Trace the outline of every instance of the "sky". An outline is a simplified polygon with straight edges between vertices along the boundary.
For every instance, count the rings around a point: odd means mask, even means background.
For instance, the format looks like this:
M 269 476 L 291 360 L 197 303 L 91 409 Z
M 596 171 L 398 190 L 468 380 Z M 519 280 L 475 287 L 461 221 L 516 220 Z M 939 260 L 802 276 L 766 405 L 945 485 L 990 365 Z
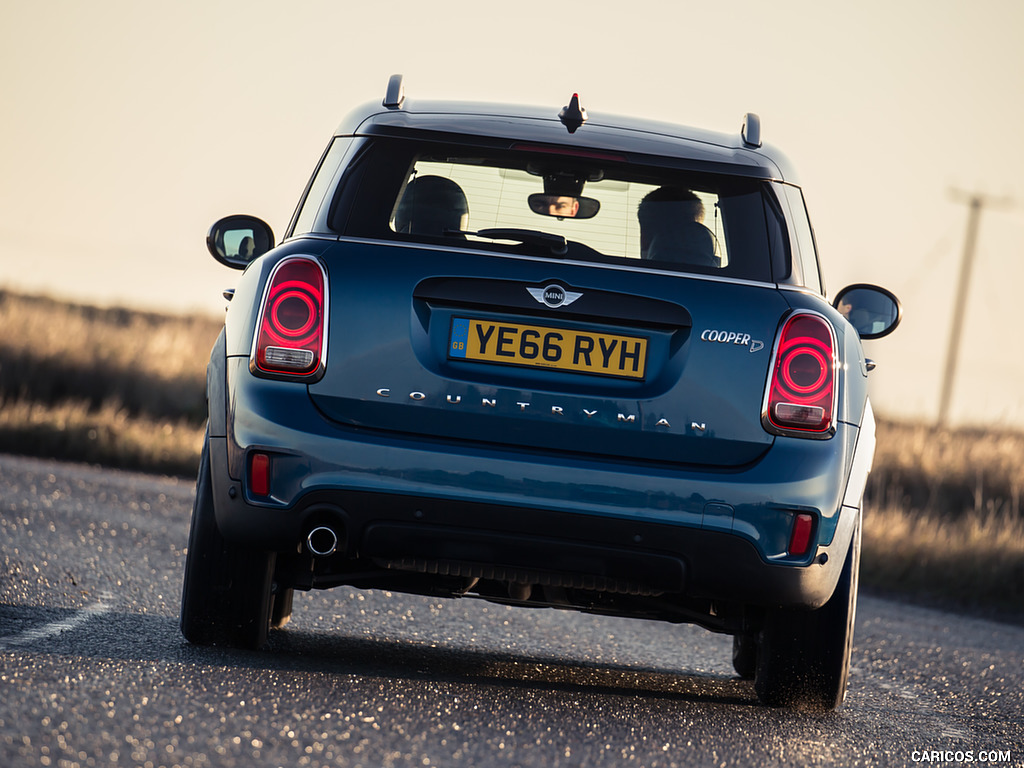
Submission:
M 554 113 L 577 91 L 589 112 L 634 115 L 722 131 L 738 131 L 746 111 L 760 114 L 764 141 L 783 150 L 798 170 L 813 222 L 830 298 L 844 285 L 860 281 L 883 285 L 899 295 L 906 316 L 894 335 L 865 345 L 877 365 L 871 384 L 876 411 L 889 417 L 935 420 L 968 221 L 965 195 L 984 196 L 951 412 L 953 424 L 1024 424 L 1024 354 L 1020 353 L 1018 294 L 1024 278 L 1024 7 L 1018 0 L 863 0 L 859 2 L 733 0 L 727 4 L 681 0 L 571 3 L 390 0 L 386 3 L 303 0 L 185 0 L 160 4 L 138 0 L 49 0 L 43 4 L 0 0 L 0 289 L 51 295 L 84 303 L 149 308 L 162 311 L 219 313 L 238 274 L 214 262 L 203 245 L 210 223 L 229 213 L 254 213 L 282 234 L 306 181 L 333 131 L 350 108 L 382 97 L 390 74 L 404 73 L 407 96 L 550 105 Z

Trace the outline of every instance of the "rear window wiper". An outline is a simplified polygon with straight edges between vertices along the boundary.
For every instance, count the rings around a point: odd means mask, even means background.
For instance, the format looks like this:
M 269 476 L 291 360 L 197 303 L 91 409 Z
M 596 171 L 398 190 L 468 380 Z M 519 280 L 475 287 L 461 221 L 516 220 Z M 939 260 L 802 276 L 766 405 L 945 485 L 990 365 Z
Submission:
M 512 240 L 526 244 L 550 249 L 552 255 L 563 256 L 569 251 L 565 236 L 534 230 L 511 228 L 488 228 L 477 231 L 469 231 L 446 229 L 444 234 L 453 235 L 470 235 L 495 240 Z

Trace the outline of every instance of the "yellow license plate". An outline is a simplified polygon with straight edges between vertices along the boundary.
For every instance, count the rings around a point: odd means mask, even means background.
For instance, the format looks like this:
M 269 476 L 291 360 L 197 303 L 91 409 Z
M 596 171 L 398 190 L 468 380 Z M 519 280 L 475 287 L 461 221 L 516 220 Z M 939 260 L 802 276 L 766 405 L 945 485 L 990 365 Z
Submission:
M 480 361 L 634 379 L 644 379 L 647 356 L 647 338 L 477 319 L 456 317 L 452 320 L 448 357 L 459 360 Z

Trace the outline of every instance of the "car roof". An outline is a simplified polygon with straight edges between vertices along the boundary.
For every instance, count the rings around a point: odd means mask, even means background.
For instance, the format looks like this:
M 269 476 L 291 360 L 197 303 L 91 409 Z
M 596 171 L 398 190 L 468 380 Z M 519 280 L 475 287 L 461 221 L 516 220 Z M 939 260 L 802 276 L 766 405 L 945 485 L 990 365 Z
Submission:
M 585 123 L 572 133 L 559 117 L 560 108 L 478 102 L 444 101 L 422 101 L 392 97 L 393 79 L 385 100 L 366 104 L 350 112 L 338 127 L 335 136 L 374 135 L 413 137 L 471 143 L 487 143 L 491 140 L 558 145 L 570 151 L 616 153 L 637 161 L 636 154 L 671 159 L 696 169 L 797 183 L 795 174 L 787 158 L 774 147 L 760 142 L 759 120 L 756 115 L 747 114 L 743 131 L 729 134 L 655 121 L 591 111 Z

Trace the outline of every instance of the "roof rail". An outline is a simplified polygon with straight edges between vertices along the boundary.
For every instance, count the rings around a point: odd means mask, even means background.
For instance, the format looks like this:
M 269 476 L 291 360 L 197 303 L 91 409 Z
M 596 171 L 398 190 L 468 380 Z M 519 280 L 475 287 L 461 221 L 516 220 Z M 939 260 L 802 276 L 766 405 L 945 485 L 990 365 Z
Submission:
M 743 124 L 741 130 L 741 136 L 745 145 L 753 148 L 757 148 L 762 146 L 760 119 L 758 115 L 754 113 L 747 113 L 744 117 Z
M 401 108 L 405 98 L 404 89 L 404 79 L 402 74 L 395 74 L 390 77 L 383 103 L 384 107 L 395 109 Z

